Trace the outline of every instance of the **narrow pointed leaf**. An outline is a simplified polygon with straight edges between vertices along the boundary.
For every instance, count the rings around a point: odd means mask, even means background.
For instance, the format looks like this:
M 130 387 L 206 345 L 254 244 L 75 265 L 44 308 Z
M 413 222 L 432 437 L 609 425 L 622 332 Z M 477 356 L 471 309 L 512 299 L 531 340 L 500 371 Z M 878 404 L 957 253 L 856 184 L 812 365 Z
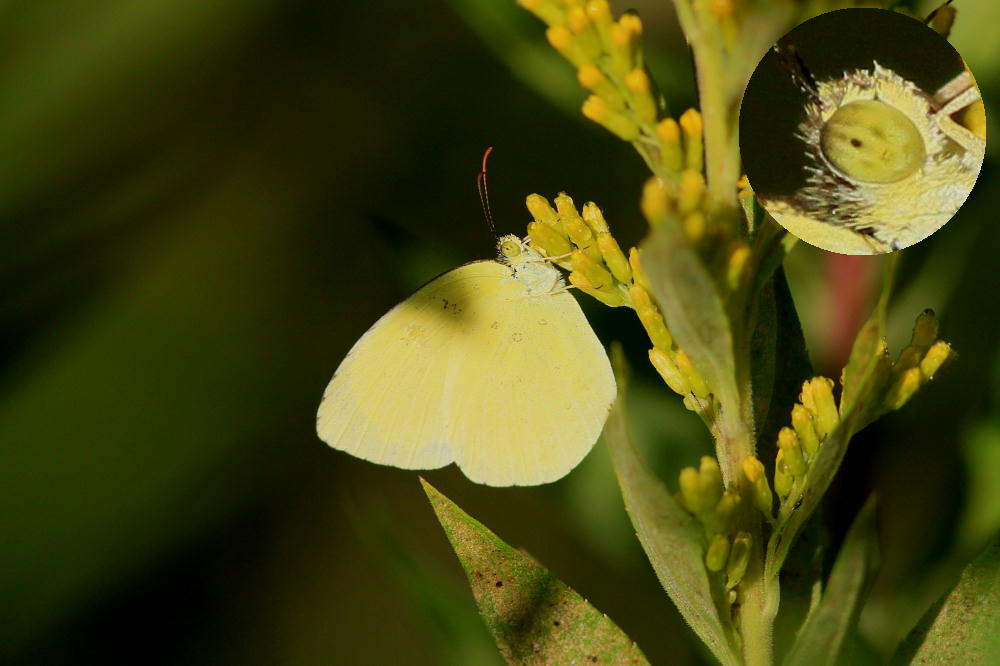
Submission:
M 643 244 L 643 264 L 667 325 L 677 344 L 689 357 L 696 370 L 703 376 L 722 408 L 723 427 L 731 436 L 744 430 L 740 393 L 736 381 L 733 336 L 729 319 L 715 283 L 695 250 L 688 243 L 678 225 L 665 220 Z M 719 449 L 720 463 L 728 479 L 729 450 Z
M 623 397 L 623 380 L 619 373 L 619 397 L 612 407 L 604 432 L 612 457 L 625 505 L 640 542 L 661 583 L 684 618 L 717 659 L 724 664 L 738 664 L 739 659 L 733 645 L 733 628 L 727 617 L 722 621 L 703 560 L 704 556 L 701 531 L 692 517 L 679 506 L 665 486 L 644 465 L 632 443 L 626 419 Z
M 440 522 L 467 575 L 477 605 L 505 660 L 513 664 L 545 664 L 594 663 L 624 665 L 648 664 L 638 647 L 615 624 L 528 555 L 508 545 L 421 478 L 423 487 Z
M 948 595 L 931 609 L 906 640 L 892 662 L 898 664 L 1000 664 L 1000 537 L 998 537 L 964 570 L 958 582 Z
M 785 661 L 786 666 L 830 666 L 839 663 L 848 639 L 855 630 L 860 612 L 876 570 L 878 561 L 878 550 L 875 526 L 875 502 L 873 497 L 862 508 L 849 531 L 839 553 L 820 601 L 807 618 Z

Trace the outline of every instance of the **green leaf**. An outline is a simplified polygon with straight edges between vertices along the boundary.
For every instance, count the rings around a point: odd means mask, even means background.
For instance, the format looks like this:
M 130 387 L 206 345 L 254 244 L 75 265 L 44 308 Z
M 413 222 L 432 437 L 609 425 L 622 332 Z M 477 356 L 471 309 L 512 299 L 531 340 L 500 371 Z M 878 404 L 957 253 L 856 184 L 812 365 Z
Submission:
M 758 459 L 773 460 L 776 453 L 776 440 L 779 429 L 787 424 L 792 407 L 795 403 L 802 383 L 812 376 L 812 369 L 806 348 L 804 336 L 783 269 L 779 267 L 772 277 L 765 282 L 757 298 L 755 323 L 750 339 L 750 360 Z
M 963 572 L 958 582 L 948 595 L 931 609 L 909 636 L 893 659 L 894 664 L 981 664 L 1000 663 L 1000 537 L 995 539 Z
M 872 497 L 861 510 L 847 534 L 831 573 L 820 602 L 808 616 L 795 642 L 785 660 L 787 666 L 816 666 L 838 664 L 848 639 L 854 632 L 861 609 L 876 570 L 878 561 L 877 535 L 875 529 L 875 501 Z
M 641 460 L 632 442 L 625 414 L 623 373 L 618 372 L 619 397 L 611 409 L 604 433 L 609 447 L 625 505 L 640 542 L 661 583 L 684 618 L 717 659 L 724 664 L 739 664 L 740 660 L 734 645 L 734 631 L 727 612 L 720 616 L 719 608 L 725 605 L 714 597 L 703 559 L 702 531 L 693 518 L 678 505 L 663 483 L 651 473 Z
M 422 485 L 441 524 L 467 575 L 478 607 L 503 656 L 509 663 L 524 664 L 573 663 L 648 664 L 638 647 L 615 624 L 528 555 L 509 546 L 421 478 Z
M 892 277 L 897 260 L 894 254 L 884 266 L 883 284 L 879 300 L 872 314 L 856 336 L 848 362 L 844 370 L 842 381 L 843 389 L 840 405 L 841 420 L 849 418 L 855 423 L 854 432 L 861 429 L 877 416 L 881 409 L 881 401 L 872 400 L 873 396 L 879 395 L 889 377 L 888 368 L 889 361 L 885 347 L 886 313 L 892 286 Z
M 733 338 L 729 319 L 715 283 L 698 255 L 685 239 L 678 225 L 665 220 L 642 245 L 643 265 L 650 280 L 653 291 L 668 327 L 680 348 L 687 354 L 696 370 L 702 375 L 722 408 L 722 427 L 729 437 L 744 433 L 746 428 L 742 415 L 741 399 L 736 380 Z M 719 461 L 728 479 L 730 452 L 724 447 L 719 447 Z

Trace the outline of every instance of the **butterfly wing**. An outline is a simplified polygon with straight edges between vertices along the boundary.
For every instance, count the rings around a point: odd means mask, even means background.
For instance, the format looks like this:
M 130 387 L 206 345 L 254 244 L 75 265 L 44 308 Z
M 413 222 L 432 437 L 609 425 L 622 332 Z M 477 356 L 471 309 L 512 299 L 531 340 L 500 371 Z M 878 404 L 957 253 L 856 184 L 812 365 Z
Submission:
M 510 268 L 495 261 L 482 261 L 464 265 L 437 278 L 385 315 L 356 343 L 331 380 L 318 413 L 318 435 L 331 446 L 370 461 L 408 469 L 431 469 L 456 461 L 470 479 L 491 485 L 528 485 L 552 481 L 565 475 L 583 458 L 597 440 L 616 390 L 607 356 L 575 300 L 566 292 L 532 294 L 524 283 L 513 278 Z
M 522 282 L 508 280 L 498 284 L 479 322 L 481 328 L 469 343 L 468 362 L 459 366 L 449 399 L 455 437 L 455 460 L 472 481 L 496 486 L 541 484 L 557 480 L 573 469 L 592 448 L 600 434 L 616 392 L 615 382 L 605 350 L 591 329 L 575 299 L 566 292 L 531 294 Z
M 461 266 L 434 279 L 380 318 L 351 349 L 326 388 L 317 416 L 317 431 L 320 438 L 332 447 L 373 462 L 408 469 L 434 469 L 453 462 L 452 439 L 449 432 L 449 398 L 457 361 L 464 343 L 475 328 L 472 304 L 489 298 L 490 290 L 512 275 L 509 268 L 495 261 L 480 261 Z

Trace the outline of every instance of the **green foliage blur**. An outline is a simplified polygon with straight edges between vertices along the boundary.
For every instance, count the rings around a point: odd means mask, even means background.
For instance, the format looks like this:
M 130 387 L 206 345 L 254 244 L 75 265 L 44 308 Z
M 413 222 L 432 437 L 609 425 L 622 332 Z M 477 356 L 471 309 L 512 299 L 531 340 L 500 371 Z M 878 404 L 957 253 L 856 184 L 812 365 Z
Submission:
M 632 149 L 581 117 L 574 73 L 545 45 L 541 25 L 512 3 L 476 0 L 335 3 L 318 0 L 0 0 L 0 603 L 0 662 L 24 664 L 381 664 L 498 664 L 458 566 L 413 473 L 371 465 L 330 450 L 314 436 L 314 416 L 323 388 L 349 347 L 383 312 L 430 278 L 467 260 L 492 257 L 495 244 L 480 211 L 474 180 L 484 148 L 493 145 L 489 187 L 500 233 L 522 233 L 528 218 L 522 200 L 530 192 L 597 201 L 622 245 L 638 243 L 643 231 L 637 201 L 646 170 Z M 904 252 L 889 347 L 898 351 L 917 312 L 933 306 L 960 357 L 909 405 L 856 437 L 826 509 L 830 545 L 837 545 L 869 491 L 880 493 L 883 567 L 859 637 L 875 654 L 891 648 L 913 613 L 952 583 L 965 560 L 1000 524 L 999 237 L 991 223 L 1000 207 L 1000 176 L 993 152 L 968 203 L 942 232 Z M 510 544 L 522 546 L 622 627 L 655 663 L 703 663 L 707 658 L 660 588 L 631 532 L 602 444 L 559 484 L 526 490 L 474 486 L 452 467 L 426 474 L 435 485 Z M 817 371 L 836 376 L 874 293 L 879 258 L 845 260 L 800 245 L 785 263 Z M 644 333 L 629 312 L 610 311 L 589 300 L 583 306 L 603 341 L 623 339 L 636 372 L 632 417 L 645 452 L 672 486 L 678 470 L 712 448 L 701 425 L 647 369 Z M 634 2 L 644 18 L 650 67 L 673 110 L 694 106 L 693 74 L 668 1 Z M 953 41 L 979 79 L 993 129 L 992 102 L 1000 91 L 1000 46 L 992 36 L 1000 11 L 993 2 L 961 4 Z

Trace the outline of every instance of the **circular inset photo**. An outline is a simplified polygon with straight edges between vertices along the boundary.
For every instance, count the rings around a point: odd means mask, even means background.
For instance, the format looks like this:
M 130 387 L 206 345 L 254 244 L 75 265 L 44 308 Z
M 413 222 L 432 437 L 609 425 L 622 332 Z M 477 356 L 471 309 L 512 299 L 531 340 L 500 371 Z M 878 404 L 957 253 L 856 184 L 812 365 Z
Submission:
M 985 113 L 976 81 L 957 52 L 943 37 L 917 19 L 882 9 L 845 9 L 824 14 L 799 25 L 772 47 L 757 66 L 746 89 L 740 112 L 740 147 L 744 168 L 755 195 L 776 221 L 800 239 L 823 249 L 845 254 L 880 254 L 905 248 L 929 236 L 947 223 L 968 197 L 981 169 L 985 151 Z

